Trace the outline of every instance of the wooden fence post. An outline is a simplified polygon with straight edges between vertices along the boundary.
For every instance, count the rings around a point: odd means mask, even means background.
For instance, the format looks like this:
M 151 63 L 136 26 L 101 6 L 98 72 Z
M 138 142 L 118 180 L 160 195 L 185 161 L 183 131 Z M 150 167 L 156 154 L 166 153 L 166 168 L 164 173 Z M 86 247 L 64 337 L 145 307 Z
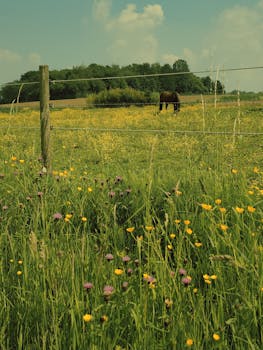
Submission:
M 50 151 L 49 147 L 50 135 L 50 131 L 49 108 L 49 100 L 50 96 L 49 87 L 49 70 L 47 65 L 39 65 L 40 77 L 40 117 L 41 139 L 41 152 L 43 163 L 43 172 L 50 172 L 51 168 L 50 159 Z

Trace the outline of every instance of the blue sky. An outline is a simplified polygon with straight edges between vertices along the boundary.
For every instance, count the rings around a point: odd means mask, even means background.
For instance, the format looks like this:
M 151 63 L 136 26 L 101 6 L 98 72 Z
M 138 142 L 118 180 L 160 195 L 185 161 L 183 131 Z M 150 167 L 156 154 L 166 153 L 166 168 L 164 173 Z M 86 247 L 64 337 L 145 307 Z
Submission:
M 83 64 L 87 65 L 94 63 L 106 65 L 116 64 L 123 65 L 146 62 L 172 63 L 178 58 L 186 60 L 191 71 L 209 70 L 219 70 L 218 77 L 226 86 L 227 90 L 237 89 L 246 90 L 263 91 L 263 70 L 222 73 L 220 69 L 254 66 L 263 66 L 263 0 L 115 0 L 0 0 L 1 9 L 0 16 L 0 83 L 4 83 L 17 79 L 28 70 L 37 70 L 40 64 L 48 64 L 51 69 L 69 68 Z M 215 78 L 217 73 L 211 73 L 211 78 Z

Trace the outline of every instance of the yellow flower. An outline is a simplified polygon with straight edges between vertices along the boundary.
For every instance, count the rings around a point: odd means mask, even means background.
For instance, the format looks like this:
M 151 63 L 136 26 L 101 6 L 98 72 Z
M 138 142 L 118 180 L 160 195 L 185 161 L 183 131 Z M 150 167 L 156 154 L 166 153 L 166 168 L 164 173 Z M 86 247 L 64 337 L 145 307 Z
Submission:
M 178 224 L 182 221 L 179 219 L 175 219 L 174 223 L 175 221 L 175 224 Z
M 83 217 L 81 218 L 82 222 L 87 222 L 87 218 L 85 217 Z
M 216 333 L 213 334 L 213 338 L 215 341 L 219 341 L 220 340 L 220 336 Z
M 126 230 L 127 232 L 132 233 L 134 232 L 135 228 L 136 227 L 128 227 Z
M 77 189 L 78 191 L 82 191 L 82 187 L 78 186 Z
M 23 261 L 22 260 L 18 260 L 18 264 L 21 265 L 23 264 Z
M 244 208 L 238 207 L 238 205 L 235 209 L 237 213 L 243 214 L 242 213 L 244 212 Z
M 254 193 L 254 191 L 250 190 L 248 192 L 249 195 L 253 195 Z
M 71 219 L 73 215 L 71 214 L 67 214 L 66 213 L 65 218 L 70 219 Z
M 16 161 L 17 159 L 17 157 L 16 156 L 12 156 L 11 159 L 12 161 Z
M 172 250 L 173 248 L 174 247 L 170 244 L 167 245 L 168 250 Z
M 184 224 L 186 225 L 190 225 L 191 221 L 190 223 L 190 220 L 184 220 Z
M 87 191 L 89 192 L 89 193 L 93 191 L 91 187 L 88 187 Z
M 215 202 L 215 204 L 220 205 L 222 202 L 222 200 L 220 199 L 216 199 Z
M 155 228 L 153 226 L 145 226 L 146 231 L 151 231 Z
M 194 295 L 195 294 L 198 292 L 198 288 L 194 288 L 193 291 Z
M 193 232 L 191 228 L 187 228 L 186 231 L 187 234 L 191 235 Z
M 259 173 L 259 168 L 258 167 L 254 167 L 253 172 L 255 173 Z
M 233 169 L 231 170 L 232 174 L 237 174 L 238 172 L 238 170 L 237 169 Z
M 201 206 L 204 210 L 209 211 L 212 209 L 212 206 L 208 204 L 202 203 Z
M 252 213 L 256 211 L 256 208 L 252 206 L 248 206 L 247 208 L 248 212 Z
M 213 280 L 216 280 L 217 279 L 217 275 L 212 275 L 209 277 Z
M 178 190 L 175 191 L 176 196 L 178 196 L 182 195 L 182 192 Z
M 211 280 L 207 279 L 204 280 L 205 283 L 210 285 L 212 283 Z
M 202 243 L 200 242 L 195 242 L 194 245 L 198 248 L 202 246 Z
M 228 228 L 228 226 L 224 224 L 221 224 L 220 227 L 222 231 L 226 231 Z
M 226 208 L 222 207 L 219 208 L 219 209 L 221 213 L 226 213 Z
M 22 271 L 20 270 L 17 271 L 17 276 L 18 276 L 22 275 Z
M 25 160 L 21 159 L 19 160 L 20 164 L 24 164 Z
M 108 321 L 108 316 L 104 315 L 102 317 L 101 315 L 100 321 L 103 323 Z
M 86 322 L 90 322 L 93 318 L 94 317 L 90 314 L 87 314 L 83 315 L 83 321 Z
M 173 233 L 171 233 L 170 236 L 171 239 L 173 239 L 177 236 Z
M 115 269 L 114 272 L 116 275 L 122 275 L 124 271 L 123 270 L 118 268 L 119 269 Z
M 186 344 L 188 347 L 192 346 L 194 342 L 193 339 L 189 338 L 186 340 Z
M 208 274 L 204 274 L 203 276 L 204 280 L 209 280 L 210 278 L 210 276 Z

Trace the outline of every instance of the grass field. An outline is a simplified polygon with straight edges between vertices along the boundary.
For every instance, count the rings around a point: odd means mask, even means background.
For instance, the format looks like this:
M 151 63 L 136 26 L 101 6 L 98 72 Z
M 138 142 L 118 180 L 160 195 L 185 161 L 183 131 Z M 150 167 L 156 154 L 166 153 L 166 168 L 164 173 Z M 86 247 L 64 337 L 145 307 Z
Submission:
M 158 114 L 155 106 L 106 109 L 80 110 L 67 109 L 51 111 L 51 174 L 43 175 L 40 154 L 39 112 L 25 109 L 14 115 L 0 113 L 0 230 L 1 270 L 0 349 L 115 349 L 236 349 L 262 350 L 263 336 L 263 239 L 262 235 L 263 227 L 263 114 L 261 105 L 249 105 L 222 107 L 188 105 L 176 116 L 169 110 Z

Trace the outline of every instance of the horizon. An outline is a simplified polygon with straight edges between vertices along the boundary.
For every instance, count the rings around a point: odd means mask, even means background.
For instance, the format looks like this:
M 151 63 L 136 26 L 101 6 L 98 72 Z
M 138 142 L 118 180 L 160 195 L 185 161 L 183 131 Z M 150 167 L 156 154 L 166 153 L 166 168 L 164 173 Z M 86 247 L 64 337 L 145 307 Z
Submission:
M 242 71 L 241 67 L 263 67 L 263 0 L 223 0 L 219 2 L 206 0 L 197 3 L 191 0 L 191 5 L 177 1 L 162 0 L 152 2 L 148 0 L 115 1 L 109 0 L 77 0 L 73 3 L 66 0 L 62 6 L 48 0 L 44 3 L 38 0 L 29 0 L 24 5 L 18 0 L 2 4 L 0 28 L 4 35 L 0 45 L 0 85 L 19 80 L 22 74 L 32 70 L 37 70 L 39 65 L 47 64 L 50 70 L 60 70 L 95 63 L 99 65 L 119 65 L 120 67 L 135 63 L 148 63 L 173 64 L 178 58 L 186 61 L 191 72 L 209 71 L 211 79 L 221 81 L 228 91 L 236 90 L 260 92 L 262 88 L 263 69 Z M 241 69 L 235 72 L 230 69 Z

